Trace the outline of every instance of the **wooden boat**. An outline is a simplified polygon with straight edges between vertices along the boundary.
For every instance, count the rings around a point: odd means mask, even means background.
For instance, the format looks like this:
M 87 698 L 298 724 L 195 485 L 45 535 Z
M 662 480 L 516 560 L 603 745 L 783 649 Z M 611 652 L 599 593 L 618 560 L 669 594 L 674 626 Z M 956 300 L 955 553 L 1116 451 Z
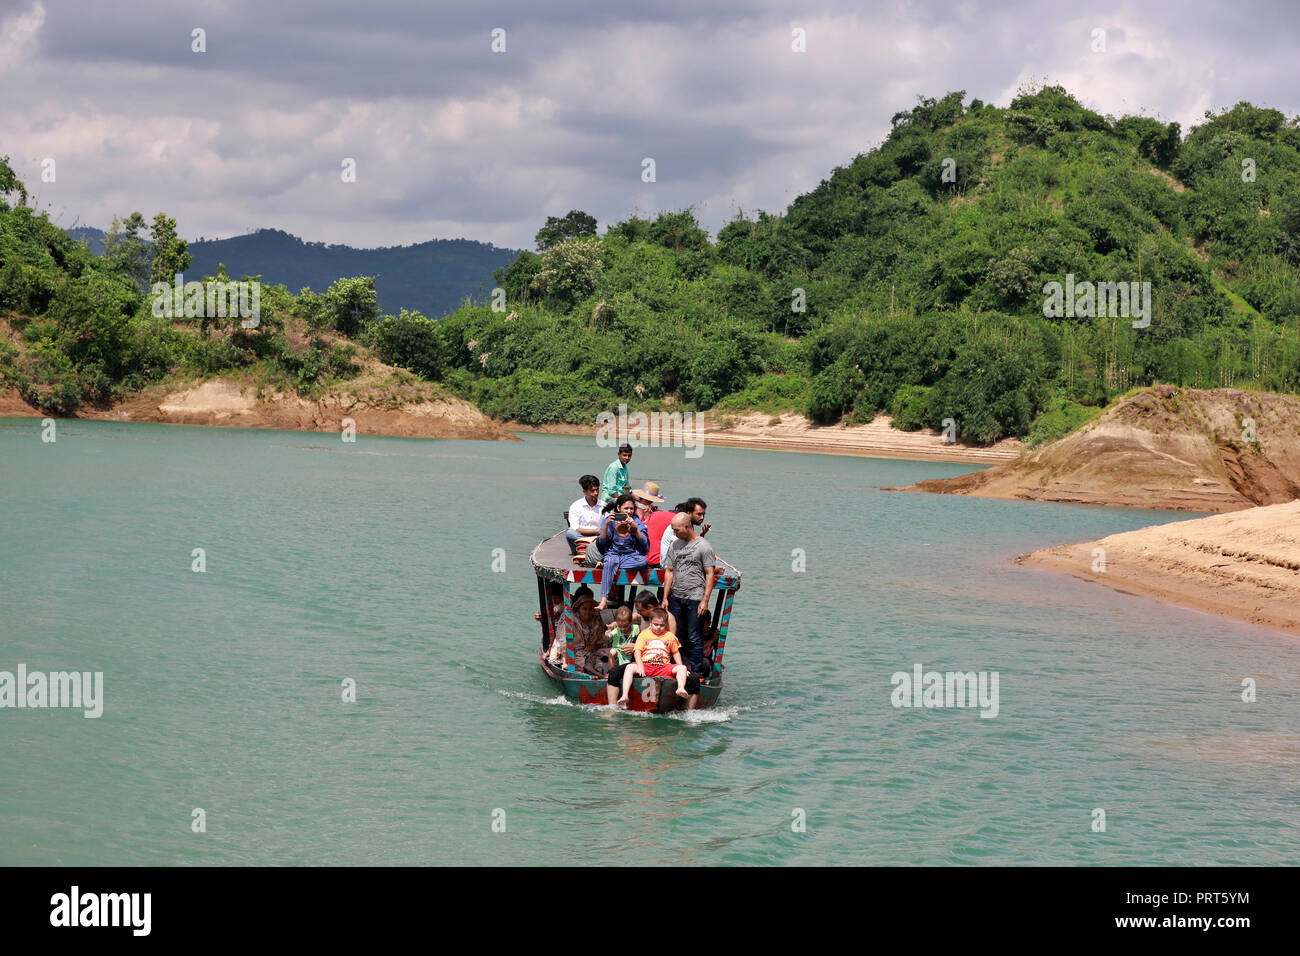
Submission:
M 555 683 L 568 699 L 580 704 L 607 704 L 607 679 L 577 670 L 575 664 L 574 636 L 571 630 L 565 632 L 567 644 L 566 659 L 560 667 L 547 660 L 551 626 L 547 582 L 559 583 L 564 589 L 565 621 L 572 609 L 573 591 L 582 584 L 589 585 L 594 593 L 599 593 L 603 569 L 574 564 L 563 531 L 538 543 L 530 558 L 537 579 L 542 637 L 539 662 L 545 676 Z M 717 642 L 711 678 L 701 681 L 695 704 L 696 708 L 714 707 L 721 693 L 724 649 L 735 595 L 740 586 L 740 571 L 719 559 L 719 571 L 714 586 L 712 616 L 717 628 Z M 629 695 L 628 710 L 662 713 L 686 707 L 687 699 L 677 695 L 675 678 L 635 677 Z M 621 571 L 611 590 L 611 606 L 621 591 L 630 599 L 640 589 L 651 589 L 662 598 L 661 568 Z

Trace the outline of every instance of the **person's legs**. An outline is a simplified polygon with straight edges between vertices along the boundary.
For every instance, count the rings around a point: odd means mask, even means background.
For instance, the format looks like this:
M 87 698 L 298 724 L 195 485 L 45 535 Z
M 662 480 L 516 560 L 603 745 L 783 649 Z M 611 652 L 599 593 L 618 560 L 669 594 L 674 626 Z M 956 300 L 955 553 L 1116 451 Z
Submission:
M 624 673 L 622 687 L 622 696 L 618 699 L 617 703 L 627 704 L 629 694 L 633 680 L 640 668 L 635 664 L 629 664 Z
M 624 664 L 618 665 L 610 670 L 607 680 L 606 694 L 608 703 L 613 706 L 616 702 L 617 692 L 621 685 L 626 669 L 632 665 Z
M 599 610 L 605 609 L 608 603 L 608 597 L 614 581 L 618 575 L 621 565 L 619 556 L 611 553 L 605 556 L 603 560 L 603 569 L 600 589 L 601 599 L 597 606 Z
M 684 663 L 692 670 L 699 672 L 702 660 L 702 649 L 698 605 L 698 600 L 685 600 L 669 594 L 669 609 L 676 619 L 677 625 L 677 637 L 682 646 Z
M 677 683 L 676 694 L 680 697 L 686 697 L 690 696 L 686 688 L 687 676 L 687 668 L 683 665 L 678 665 L 674 667 L 674 677 Z
M 602 552 L 597 546 L 596 542 L 592 541 L 588 546 L 584 554 L 582 566 L 589 567 L 595 567 L 601 565 L 603 558 Z
M 570 529 L 565 532 L 566 540 L 569 546 L 571 555 L 577 554 L 576 542 L 582 535 L 575 529 Z

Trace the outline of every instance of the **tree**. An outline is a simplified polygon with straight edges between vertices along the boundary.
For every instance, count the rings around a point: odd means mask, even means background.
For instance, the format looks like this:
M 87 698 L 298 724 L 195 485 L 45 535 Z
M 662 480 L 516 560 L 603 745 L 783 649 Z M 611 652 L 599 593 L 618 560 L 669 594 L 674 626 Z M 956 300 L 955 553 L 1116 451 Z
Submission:
M 154 255 L 151 278 L 152 283 L 171 283 L 176 273 L 182 273 L 191 265 L 192 257 L 188 250 L 188 243 L 176 234 L 176 220 L 168 217 L 163 212 L 159 212 L 154 219 L 151 233 Z
M 564 241 L 579 238 L 596 236 L 597 220 L 588 214 L 579 210 L 572 210 L 562 218 L 549 216 L 545 224 L 534 237 L 538 251 L 544 251 Z
M 345 336 L 353 337 L 378 319 L 380 312 L 374 285 L 376 276 L 362 276 L 350 278 L 341 278 L 331 285 L 324 295 L 327 312 L 332 318 L 334 328 Z
M 26 206 L 28 195 L 24 185 L 18 178 L 9 164 L 9 156 L 0 157 L 0 210 L 5 210 L 9 208 L 6 199 L 9 193 L 18 193 L 18 206 Z
M 104 239 L 104 258 L 111 270 L 121 275 L 142 292 L 147 291 L 151 276 L 154 251 L 150 244 L 140 233 L 147 227 L 141 212 L 132 212 L 124 221 L 115 215 Z
M 598 240 L 574 239 L 559 244 L 548 250 L 541 258 L 540 268 L 532 281 L 532 289 L 541 298 L 550 300 L 559 308 L 568 310 L 592 293 L 596 287 L 603 270 Z
M 409 311 L 403 308 L 398 316 L 387 315 L 370 329 L 370 341 L 386 363 L 414 371 L 429 381 L 439 381 L 443 376 L 448 360 L 448 350 L 438 325 L 416 311 Z

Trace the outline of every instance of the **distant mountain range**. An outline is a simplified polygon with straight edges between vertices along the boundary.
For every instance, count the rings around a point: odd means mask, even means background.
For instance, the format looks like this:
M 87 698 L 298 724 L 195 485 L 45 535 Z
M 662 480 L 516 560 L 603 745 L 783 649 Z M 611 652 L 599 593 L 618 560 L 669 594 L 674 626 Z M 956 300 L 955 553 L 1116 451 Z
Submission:
M 340 277 L 375 274 L 377 296 L 384 312 L 396 314 L 400 308 L 416 310 L 433 319 L 454 310 L 467 295 L 482 301 L 491 293 L 493 271 L 512 262 L 520 251 L 464 239 L 433 240 L 415 245 L 365 249 L 302 240 L 281 230 L 263 229 L 247 235 L 218 240 L 192 241 L 188 247 L 194 259 L 186 278 L 215 275 L 221 262 L 230 276 L 260 275 L 265 282 L 284 285 L 295 294 L 304 286 L 321 293 Z M 103 254 L 104 231 L 91 227 L 77 227 L 66 231 L 74 238 L 88 241 L 92 253 Z

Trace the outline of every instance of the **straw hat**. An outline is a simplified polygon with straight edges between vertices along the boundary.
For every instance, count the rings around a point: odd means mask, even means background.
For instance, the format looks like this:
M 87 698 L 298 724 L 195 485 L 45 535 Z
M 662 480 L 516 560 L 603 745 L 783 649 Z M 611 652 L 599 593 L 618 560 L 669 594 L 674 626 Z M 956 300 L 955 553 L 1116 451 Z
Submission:
M 656 482 L 646 481 L 642 488 L 633 490 L 631 493 L 634 498 L 648 502 L 658 504 L 663 503 L 666 499 L 659 494 L 660 488 Z

